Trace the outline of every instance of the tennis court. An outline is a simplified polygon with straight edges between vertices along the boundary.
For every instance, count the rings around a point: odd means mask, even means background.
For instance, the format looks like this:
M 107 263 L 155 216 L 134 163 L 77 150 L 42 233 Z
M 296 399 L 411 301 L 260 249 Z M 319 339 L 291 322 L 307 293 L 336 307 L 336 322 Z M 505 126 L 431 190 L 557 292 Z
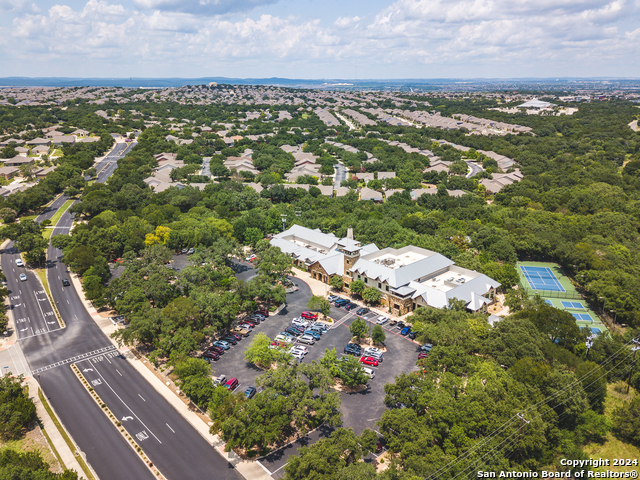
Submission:
M 561 303 L 564 308 L 579 309 L 580 309 L 584 310 L 585 308 L 581 302 L 562 301 Z
M 593 318 L 587 313 L 572 313 L 573 317 L 578 321 L 593 322 Z
M 582 330 L 587 330 L 591 332 L 592 334 L 599 335 L 603 332 L 602 331 L 600 328 L 594 327 L 581 327 Z
M 537 290 L 561 292 L 566 292 L 550 268 L 546 267 L 522 266 L 521 264 L 520 268 L 525 278 L 533 290 Z

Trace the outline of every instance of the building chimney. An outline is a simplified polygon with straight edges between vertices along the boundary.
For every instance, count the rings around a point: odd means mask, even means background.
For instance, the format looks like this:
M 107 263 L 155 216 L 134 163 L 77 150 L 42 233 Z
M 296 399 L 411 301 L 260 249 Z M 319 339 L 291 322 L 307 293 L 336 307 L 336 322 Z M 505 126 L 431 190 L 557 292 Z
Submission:
M 349 225 L 347 232 L 347 238 L 352 240 L 354 239 L 353 232 L 353 228 L 350 226 Z

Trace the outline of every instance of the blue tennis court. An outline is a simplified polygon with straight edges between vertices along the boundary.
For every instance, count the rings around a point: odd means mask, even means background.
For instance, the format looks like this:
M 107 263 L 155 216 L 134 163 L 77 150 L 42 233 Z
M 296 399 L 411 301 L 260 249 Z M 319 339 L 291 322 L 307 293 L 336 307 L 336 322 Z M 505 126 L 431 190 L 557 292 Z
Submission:
M 581 309 L 585 309 L 585 308 L 581 302 L 561 301 L 562 305 L 564 308 Z
M 587 330 L 591 332 L 592 334 L 599 335 L 602 333 L 601 329 L 596 327 L 581 327 L 582 330 Z
M 593 322 L 593 320 L 589 313 L 572 313 L 573 317 L 577 320 L 580 321 Z
M 549 267 L 519 266 L 525 278 L 533 290 L 543 290 L 550 291 L 565 292 L 565 290 L 562 286 Z
M 548 305 L 553 307 L 554 306 L 553 304 L 550 300 L 546 299 L 545 298 L 545 303 Z

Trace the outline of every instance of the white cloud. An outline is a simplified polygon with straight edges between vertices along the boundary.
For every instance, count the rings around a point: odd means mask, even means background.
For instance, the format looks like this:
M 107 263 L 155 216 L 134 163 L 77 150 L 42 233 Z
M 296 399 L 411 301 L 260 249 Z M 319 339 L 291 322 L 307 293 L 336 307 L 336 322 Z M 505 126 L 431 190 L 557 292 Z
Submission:
M 133 0 L 133 3 L 139 8 L 188 13 L 194 13 L 208 15 L 219 15 L 234 12 L 242 12 L 251 10 L 257 7 L 277 3 L 278 0 Z
M 55 5 L 45 13 L 16 14 L 9 35 L 0 30 L 0 42 L 6 55 L 7 74 L 114 76 L 285 76 L 301 78 L 337 77 L 351 78 L 358 63 L 361 78 L 469 76 L 529 76 L 638 75 L 635 59 L 640 57 L 640 30 L 629 20 L 637 17 L 640 0 L 422 0 L 398 0 L 372 16 L 338 16 L 329 24 L 295 15 L 225 16 L 188 13 L 173 0 L 134 0 L 137 5 L 156 9 L 132 10 L 123 5 L 102 0 L 90 0 L 76 11 L 68 5 Z M 230 0 L 200 0 L 201 7 L 221 12 L 229 8 Z M 270 2 L 262 0 L 237 2 L 242 9 Z M 0 0 L 0 6 L 21 0 Z M 179 5 L 196 5 L 193 1 Z
M 15 13 L 38 13 L 40 10 L 35 3 L 31 3 L 26 0 L 0 0 L 0 12 Z

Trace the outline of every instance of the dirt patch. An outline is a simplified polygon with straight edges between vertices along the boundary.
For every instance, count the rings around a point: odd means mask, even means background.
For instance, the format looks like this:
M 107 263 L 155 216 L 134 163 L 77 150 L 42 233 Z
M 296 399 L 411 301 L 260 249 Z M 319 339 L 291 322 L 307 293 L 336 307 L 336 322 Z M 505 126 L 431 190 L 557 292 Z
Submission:
M 0 449 L 9 448 L 23 452 L 32 451 L 36 451 L 40 453 L 43 458 L 50 466 L 50 470 L 54 473 L 62 473 L 63 469 L 53 453 L 42 431 L 36 422 L 29 427 L 22 439 L 17 441 L 11 441 L 6 443 L 0 442 Z

